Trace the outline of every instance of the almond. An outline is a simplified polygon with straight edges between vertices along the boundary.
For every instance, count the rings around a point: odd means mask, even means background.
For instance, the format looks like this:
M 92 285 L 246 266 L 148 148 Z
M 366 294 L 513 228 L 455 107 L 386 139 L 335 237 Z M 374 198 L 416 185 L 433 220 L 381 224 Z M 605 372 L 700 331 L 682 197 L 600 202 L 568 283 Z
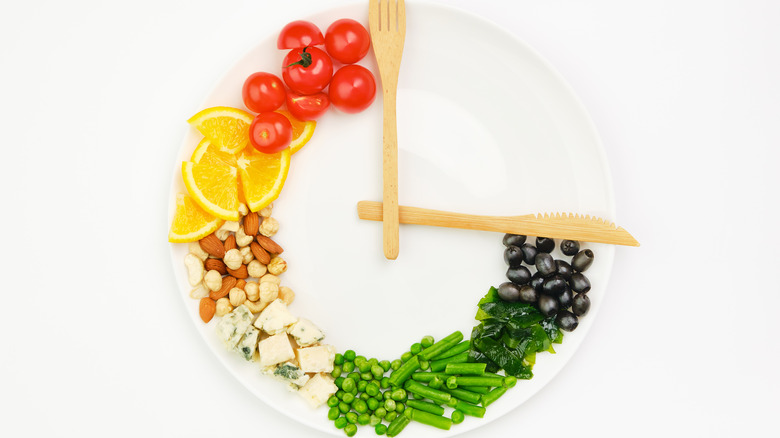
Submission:
M 256 236 L 257 242 L 268 252 L 272 254 L 280 254 L 284 251 L 282 247 L 275 242 L 270 238 L 261 234 Z
M 227 268 L 229 274 L 237 279 L 242 279 L 242 280 L 249 277 L 248 272 L 247 266 L 245 265 L 241 265 L 238 269 L 234 270 Z
M 244 218 L 244 231 L 246 235 L 250 236 L 254 236 L 258 234 L 259 228 L 259 215 L 255 212 L 249 212 Z
M 250 245 L 250 249 L 255 258 L 261 263 L 265 265 L 269 263 L 271 258 L 269 253 L 257 242 L 251 242 Z
M 223 243 L 216 235 L 212 233 L 199 241 L 199 244 L 202 249 L 209 254 L 220 259 L 224 257 L 225 253 L 225 248 Z
M 204 267 L 206 271 L 213 270 L 217 271 L 223 275 L 227 275 L 227 271 L 226 266 L 222 260 L 214 258 L 209 258 L 204 261 Z
M 204 323 L 208 323 L 212 319 L 216 312 L 216 302 L 209 297 L 205 297 L 200 300 L 199 308 L 199 312 L 200 316 Z
M 235 287 L 243 290 L 246 284 L 246 281 L 243 279 L 239 279 L 237 282 Z
M 216 291 L 211 291 L 208 297 L 215 301 L 228 295 L 229 291 L 236 285 L 237 281 L 235 277 L 231 276 L 227 276 L 222 279 L 222 285 L 220 289 Z
M 231 234 L 225 239 L 224 244 L 224 248 L 226 252 L 230 250 L 231 249 L 237 249 L 238 247 L 236 241 L 235 235 Z

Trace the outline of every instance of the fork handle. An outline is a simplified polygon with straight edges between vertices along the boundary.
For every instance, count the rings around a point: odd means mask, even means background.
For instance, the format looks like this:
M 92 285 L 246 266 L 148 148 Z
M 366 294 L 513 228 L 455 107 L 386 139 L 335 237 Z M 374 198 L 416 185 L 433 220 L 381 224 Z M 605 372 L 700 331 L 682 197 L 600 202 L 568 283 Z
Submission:
M 385 258 L 395 261 L 399 252 L 399 218 L 398 195 L 398 162 L 397 139 L 396 106 L 396 84 L 383 84 L 383 141 L 383 205 L 382 209 L 383 215 L 383 247 Z

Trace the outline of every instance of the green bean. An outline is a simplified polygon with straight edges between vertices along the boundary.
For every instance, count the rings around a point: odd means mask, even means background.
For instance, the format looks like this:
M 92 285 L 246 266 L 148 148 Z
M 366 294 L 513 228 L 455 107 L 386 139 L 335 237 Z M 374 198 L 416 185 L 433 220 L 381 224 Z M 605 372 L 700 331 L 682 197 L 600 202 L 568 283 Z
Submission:
M 471 403 L 476 404 L 480 403 L 481 399 L 481 394 L 476 393 L 465 390 L 461 388 L 452 389 L 446 388 L 441 389 L 459 400 Z
M 347 426 L 348 422 L 346 418 L 344 417 L 338 417 L 334 422 L 335 427 L 338 429 L 343 429 Z
M 353 412 L 347 412 L 345 415 L 346 418 L 349 423 L 353 424 L 357 422 L 357 413 Z
M 339 417 L 341 413 L 338 407 L 336 406 L 335 406 L 330 408 L 327 415 L 329 420 L 335 420 Z
M 420 369 L 423 370 L 429 370 L 430 368 L 430 361 L 428 360 L 420 360 Z
M 461 410 L 455 409 L 451 414 L 451 419 L 454 424 L 459 424 L 463 422 L 465 418 L 464 414 Z
M 468 361 L 468 352 L 464 352 L 457 355 L 443 359 L 435 360 L 430 363 L 430 370 L 433 372 L 440 372 L 445 370 L 447 364 L 452 363 L 463 363 Z
M 475 405 L 463 401 L 459 401 L 454 407 L 464 413 L 464 414 L 480 418 L 483 418 L 486 411 L 484 407 Z
M 432 336 L 428 335 L 423 337 L 420 343 L 423 348 L 428 348 L 434 344 L 434 339 Z
M 481 386 L 500 387 L 504 387 L 504 377 L 478 376 L 454 376 L 458 386 Z
M 486 394 L 490 391 L 490 387 L 480 386 L 461 386 L 459 388 L 473 392 L 480 394 Z
M 407 400 L 407 406 L 418 410 L 427 412 L 438 415 L 443 415 L 445 411 L 443 407 L 435 403 L 417 400 Z
M 425 372 L 417 372 L 413 374 L 412 373 L 411 378 L 420 382 L 429 382 L 436 377 L 446 377 L 447 375 L 443 373 Z
M 348 350 L 344 352 L 343 356 L 345 361 L 354 361 L 355 357 L 356 359 L 356 354 L 354 350 Z
M 363 413 L 358 416 L 357 420 L 357 424 L 362 425 L 368 425 L 370 421 L 370 415 L 367 413 Z
M 445 368 L 445 374 L 471 375 L 483 375 L 487 364 L 485 363 L 448 363 Z
M 434 379 L 429 382 L 428 381 L 428 386 L 435 389 L 441 389 L 445 384 L 445 380 L 438 376 L 437 375 Z
M 388 437 L 392 437 L 396 436 L 402 432 L 404 428 L 408 425 L 411 420 L 402 414 L 401 416 L 398 416 L 391 422 L 386 431 Z
M 470 349 L 470 340 L 465 340 L 444 351 L 432 359 L 438 360 L 448 358 L 464 352 Z
M 349 437 L 351 437 L 355 435 L 357 431 L 357 426 L 354 424 L 348 424 L 344 429 L 345 434 Z
M 376 425 L 375 426 L 375 433 L 378 435 L 384 435 L 387 431 L 387 426 L 386 426 L 383 424 L 378 424 Z
M 436 389 L 431 388 L 413 380 L 408 380 L 405 385 L 406 390 L 422 397 L 427 398 L 435 402 L 442 403 L 447 403 L 452 398 L 450 394 Z
M 449 389 L 454 389 L 458 387 L 457 376 L 451 376 L 446 379 L 446 387 Z
M 379 364 L 385 372 L 388 372 L 391 368 L 391 362 L 387 360 L 383 360 L 379 362 Z
M 430 347 L 422 351 L 419 355 L 420 359 L 429 360 L 439 354 L 451 348 L 460 342 L 463 338 L 463 334 L 459 331 L 455 331 L 455 332 L 435 343 Z
M 505 377 L 504 378 L 504 386 L 508 388 L 511 388 L 515 386 L 517 382 L 517 378 L 513 376 L 507 376 Z
M 486 407 L 494 402 L 504 394 L 508 389 L 507 387 L 497 387 L 486 394 L 482 395 L 482 407 Z
M 419 368 L 419 361 L 417 356 L 413 356 L 411 359 L 404 363 L 402 367 L 392 373 L 389 378 L 390 384 L 397 386 L 402 386 L 405 381 Z
M 410 352 L 415 355 L 420 353 L 422 350 L 422 345 L 419 343 L 414 343 L 410 348 Z
M 415 421 L 441 429 L 445 430 L 449 430 L 452 424 L 452 420 L 446 417 L 415 409 L 411 408 L 411 419 Z
M 340 365 L 344 363 L 344 358 L 342 354 L 340 353 L 336 353 L 334 359 L 334 365 Z

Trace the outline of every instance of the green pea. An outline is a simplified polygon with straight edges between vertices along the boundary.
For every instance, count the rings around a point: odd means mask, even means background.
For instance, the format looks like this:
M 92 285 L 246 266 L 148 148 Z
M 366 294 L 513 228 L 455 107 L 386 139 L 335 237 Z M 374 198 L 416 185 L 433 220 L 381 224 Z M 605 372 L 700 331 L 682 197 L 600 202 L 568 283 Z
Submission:
M 369 382 L 368 382 L 364 380 L 359 380 L 361 381 L 357 382 L 357 388 L 358 392 L 364 392 Z
M 335 379 L 334 383 L 338 388 L 342 388 L 341 387 L 345 378 L 344 377 L 340 377 Z
M 357 420 L 357 424 L 362 425 L 368 425 L 370 421 L 370 415 L 367 413 L 363 413 L 359 415 Z
M 368 409 L 371 411 L 375 411 L 379 406 L 379 401 L 378 401 L 374 398 L 370 398 L 366 401 L 367 403 Z
M 343 413 L 346 413 L 350 411 L 351 410 L 351 406 L 348 403 L 344 402 L 340 402 L 338 406 L 339 411 Z
M 357 418 L 358 414 L 354 412 L 349 412 L 344 415 L 349 423 L 353 424 L 357 422 Z
M 385 434 L 387 430 L 387 426 L 386 426 L 383 424 L 377 424 L 375 427 L 375 433 L 378 435 L 383 435 Z
M 397 402 L 400 401 L 405 401 L 407 397 L 407 393 L 406 392 L 403 388 L 399 388 L 391 393 L 391 399 Z
M 414 355 L 419 354 L 422 350 L 422 345 L 419 343 L 415 343 L 411 345 L 410 352 Z
M 387 360 L 383 360 L 379 362 L 379 364 L 385 372 L 388 372 L 391 368 L 391 362 Z
M 396 370 L 400 368 L 403 364 L 403 361 L 399 360 L 401 359 L 396 359 L 390 363 L 390 367 L 392 370 Z
M 345 373 L 349 373 L 353 371 L 355 367 L 355 366 L 353 362 L 344 362 L 342 366 L 342 371 Z
M 371 367 L 370 371 L 374 378 L 381 379 L 385 371 L 382 367 L 378 365 L 375 365 Z M 337 377 L 339 376 L 335 376 L 333 377 Z
M 356 362 L 366 362 L 367 360 L 365 356 L 359 355 L 360 356 L 356 356 L 355 360 L 357 366 L 359 364 Z
M 357 399 L 352 403 L 352 408 L 359 414 L 365 413 L 368 409 L 367 403 L 363 400 L 359 399 Z
M 331 373 L 332 377 L 337 378 L 341 376 L 342 371 L 342 367 L 338 365 L 335 365 L 333 370 Z
M 339 417 L 341 413 L 338 407 L 334 406 L 329 409 L 328 414 L 328 419 L 331 420 L 335 420 Z
M 328 398 L 327 405 L 330 407 L 338 406 L 339 402 L 340 402 L 339 398 L 335 395 L 334 395 Z
M 383 377 L 380 382 L 380 386 L 382 389 L 386 389 L 390 387 L 390 382 L 389 377 Z
M 372 366 L 367 362 L 363 362 L 358 365 L 357 363 L 356 365 L 361 373 L 371 372 L 370 371 Z
M 396 404 L 395 400 L 391 399 L 386 399 L 384 405 L 385 408 L 388 412 L 393 411 L 396 409 Z
M 354 424 L 348 424 L 344 429 L 345 434 L 349 437 L 351 437 L 355 435 L 357 431 L 357 426 Z
M 335 427 L 338 429 L 343 429 L 347 426 L 348 422 L 346 418 L 344 417 L 338 417 L 334 422 Z
M 360 375 L 360 374 L 356 372 L 352 372 L 346 377 L 352 378 L 355 383 L 356 383 L 361 380 Z
M 376 415 L 371 415 L 369 421 L 369 425 L 374 426 L 380 424 L 382 419 Z
M 373 374 L 369 371 L 370 372 L 365 372 L 360 374 L 360 378 L 364 380 L 369 380 L 369 381 L 373 379 Z
M 404 412 L 406 408 L 404 404 L 402 403 L 397 403 L 396 407 L 395 412 L 399 413 L 399 414 Z
M 386 391 L 382 393 L 382 395 L 384 400 L 389 400 L 391 397 L 391 391 Z
M 407 362 L 409 360 L 414 356 L 413 353 L 409 352 L 405 352 L 401 357 L 401 361 L 403 362 Z
M 434 343 L 434 339 L 432 336 L 428 335 L 423 337 L 420 343 L 423 348 L 427 348 L 433 345 Z
M 354 361 L 356 354 L 354 350 L 348 350 L 344 352 L 343 356 L 345 361 Z
M 381 406 L 375 410 L 374 414 L 379 417 L 382 418 L 387 414 L 387 410 L 382 406 Z
M 344 363 L 344 358 L 342 354 L 337 352 L 334 358 L 334 365 L 340 365 Z
M 390 412 L 387 412 L 389 413 L 385 416 L 385 420 L 391 422 L 396 418 L 398 414 L 394 411 Z
M 369 383 L 365 388 L 365 391 L 368 395 L 372 397 L 377 395 L 378 393 L 379 395 L 379 387 L 373 383 Z
M 368 362 L 371 366 L 378 365 L 379 363 L 378 359 L 374 358 L 372 358 L 368 360 Z
M 356 382 L 351 377 L 347 377 L 343 382 L 342 384 L 342 388 L 346 393 L 350 393 L 352 390 L 356 388 Z
M 350 404 L 355 400 L 355 396 L 351 393 L 347 393 L 344 395 L 343 402 L 349 404 Z
M 372 398 L 371 397 L 369 394 L 365 393 L 361 393 L 359 398 L 362 400 L 367 401 Z

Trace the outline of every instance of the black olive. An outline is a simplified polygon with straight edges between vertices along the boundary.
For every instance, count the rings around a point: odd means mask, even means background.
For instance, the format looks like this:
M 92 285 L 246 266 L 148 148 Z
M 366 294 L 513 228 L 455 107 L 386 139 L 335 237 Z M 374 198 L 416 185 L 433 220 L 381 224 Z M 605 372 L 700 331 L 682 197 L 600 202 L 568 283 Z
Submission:
M 544 316 L 549 317 L 554 315 L 558 313 L 559 307 L 558 300 L 554 297 L 547 295 L 541 295 L 538 300 L 538 304 L 539 310 Z
M 498 294 L 501 299 L 505 301 L 511 302 L 515 302 L 520 300 L 520 287 L 510 282 L 506 282 L 501 284 L 498 288 Z
M 518 285 L 527 284 L 531 279 L 531 274 L 529 269 L 524 266 L 518 266 L 516 267 L 511 267 L 507 270 L 506 275 L 509 280 Z
M 536 247 L 539 252 L 548 253 L 553 251 L 555 247 L 555 243 L 554 239 L 543 237 L 536 237 Z
M 544 277 L 540 274 L 538 272 L 533 275 L 531 279 L 530 284 L 535 290 L 540 292 L 542 289 L 542 285 L 544 281 Z
M 591 303 L 589 297 L 582 293 L 581 293 L 574 296 L 572 306 L 572 311 L 575 315 L 579 316 L 583 316 L 587 314 L 590 308 Z
M 559 327 L 563 330 L 571 332 L 577 328 L 578 324 L 578 320 L 577 316 L 570 312 L 566 310 L 561 310 L 558 314 L 556 318 L 556 322 Z
M 526 235 L 509 234 L 505 234 L 503 240 L 503 244 L 506 246 L 514 245 L 520 247 L 526 240 Z
M 542 293 L 550 295 L 559 295 L 568 287 L 566 281 L 562 276 L 558 275 L 554 275 L 543 280 L 542 287 Z
M 520 247 L 522 251 L 523 255 L 523 260 L 526 264 L 533 265 L 535 261 L 535 258 L 538 252 L 537 248 L 534 246 L 526 243 Z
M 579 242 L 572 240 L 563 240 L 560 245 L 561 250 L 565 255 L 572 256 L 578 253 L 580 247 Z
M 571 264 L 575 271 L 580 272 L 584 272 L 590 267 L 593 262 L 594 258 L 594 253 L 590 249 L 586 249 L 577 253 L 573 258 Z
M 591 285 L 589 280 L 584 274 L 580 273 L 576 273 L 571 276 L 571 278 L 569 282 L 571 287 L 574 292 L 583 293 L 587 293 L 591 289 Z
M 512 245 L 505 248 L 504 255 L 504 259 L 507 264 L 511 267 L 516 267 L 521 265 L 524 258 L 524 254 L 521 249 L 522 248 Z
M 568 282 L 574 272 L 573 269 L 569 263 L 563 260 L 556 260 L 555 262 L 557 270 L 557 273 L 564 277 Z
M 535 261 L 535 265 L 537 270 L 541 275 L 546 277 L 551 275 L 557 272 L 557 267 L 554 258 L 548 253 L 541 252 L 536 255 Z
M 558 297 L 559 304 L 561 309 L 567 309 L 571 307 L 573 302 L 573 295 L 571 290 L 567 285 L 564 290 Z
M 532 286 L 528 285 L 524 285 L 520 287 L 520 301 L 527 303 L 535 303 L 538 298 L 538 294 L 536 290 Z

